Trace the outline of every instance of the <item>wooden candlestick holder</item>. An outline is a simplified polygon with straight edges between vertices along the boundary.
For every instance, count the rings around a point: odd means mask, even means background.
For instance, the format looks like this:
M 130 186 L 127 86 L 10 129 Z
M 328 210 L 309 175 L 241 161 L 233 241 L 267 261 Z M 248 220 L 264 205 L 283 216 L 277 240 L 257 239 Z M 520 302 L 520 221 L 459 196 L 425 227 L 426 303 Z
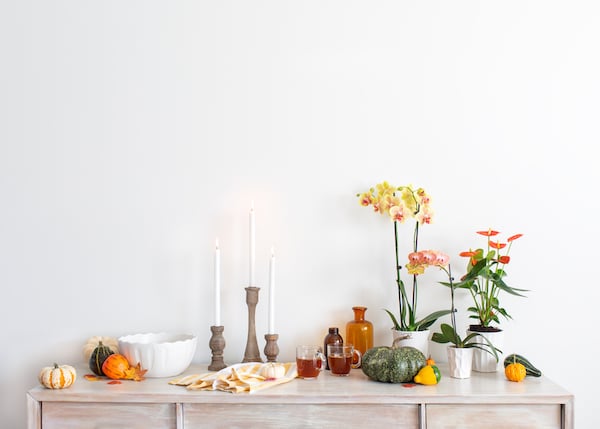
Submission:
M 244 357 L 242 362 L 262 362 L 256 336 L 255 319 L 255 314 L 260 288 L 251 286 L 245 288 L 246 292 L 246 301 L 248 308 L 248 329 L 247 342 Z
M 225 340 L 223 335 L 224 326 L 212 326 L 210 327 L 212 334 L 211 338 L 209 342 L 209 346 L 212 352 L 212 359 L 211 363 L 208 367 L 208 370 L 213 371 L 219 371 L 227 366 L 223 360 L 223 351 L 226 345 Z
M 277 342 L 278 338 L 278 334 L 265 334 L 266 346 L 265 344 L 264 352 L 267 357 L 267 362 L 277 362 L 277 357 L 279 353 L 279 348 Z

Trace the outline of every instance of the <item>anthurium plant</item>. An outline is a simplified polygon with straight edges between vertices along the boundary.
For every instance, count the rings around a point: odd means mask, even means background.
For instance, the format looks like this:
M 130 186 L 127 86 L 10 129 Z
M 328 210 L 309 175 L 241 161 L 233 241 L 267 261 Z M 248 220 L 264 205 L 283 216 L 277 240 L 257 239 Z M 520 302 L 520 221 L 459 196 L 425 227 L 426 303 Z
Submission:
M 477 320 L 476 325 L 482 328 L 493 328 L 492 323 L 500 324 L 499 314 L 508 319 L 512 318 L 500 304 L 499 297 L 501 291 L 518 296 L 525 296 L 520 293 L 527 290 L 509 287 L 504 280 L 507 275 L 506 266 L 511 260 L 509 255 L 513 242 L 522 236 L 522 234 L 511 235 L 505 242 L 494 239 L 501 233 L 490 228 L 486 231 L 478 231 L 477 234 L 486 237 L 486 247 L 462 252 L 460 256 L 469 258 L 467 265 L 467 272 L 455 286 L 457 288 L 467 289 L 471 294 L 474 305 L 468 308 L 468 312 L 472 313 L 469 317 Z
M 448 263 L 449 257 L 441 252 L 430 250 L 418 251 L 419 226 L 432 223 L 432 211 L 430 205 L 430 198 L 423 188 L 414 188 L 410 186 L 393 186 L 384 181 L 365 192 L 357 195 L 360 204 L 365 207 L 372 207 L 375 212 L 389 217 L 392 221 L 394 232 L 395 256 L 399 312 L 397 316 L 389 310 L 385 310 L 390 317 L 393 324 L 393 329 L 403 331 L 418 331 L 427 329 L 439 318 L 450 313 L 450 310 L 439 310 L 419 319 L 417 315 L 418 293 L 418 276 L 423 273 L 427 267 L 445 267 Z M 412 251 L 408 256 L 408 263 L 405 264 L 407 273 L 412 279 L 412 290 L 407 290 L 401 276 L 399 241 L 399 225 L 410 219 L 414 219 L 414 229 L 412 239 Z

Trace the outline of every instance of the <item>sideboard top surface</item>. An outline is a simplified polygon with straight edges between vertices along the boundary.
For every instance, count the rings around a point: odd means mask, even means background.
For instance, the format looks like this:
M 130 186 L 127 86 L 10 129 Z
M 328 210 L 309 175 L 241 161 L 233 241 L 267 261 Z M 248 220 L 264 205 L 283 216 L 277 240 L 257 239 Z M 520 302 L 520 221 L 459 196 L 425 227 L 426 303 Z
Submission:
M 231 393 L 216 391 L 192 391 L 180 386 L 167 384 L 171 380 L 186 375 L 207 373 L 206 365 L 191 365 L 181 376 L 166 378 L 148 378 L 140 382 L 124 380 L 119 384 L 108 384 L 109 378 L 90 382 L 82 376 L 91 372 L 84 365 L 76 366 L 78 377 L 75 383 L 67 389 L 53 390 L 38 386 L 27 392 L 37 401 L 82 402 L 123 402 L 128 403 L 155 402 L 202 403 L 315 403 L 385 403 L 390 404 L 443 403 L 508 403 L 523 403 L 536 404 L 573 402 L 573 395 L 544 376 L 537 378 L 529 376 L 522 382 L 511 382 L 506 379 L 503 372 L 487 373 L 473 372 L 469 379 L 450 378 L 447 365 L 439 365 L 443 379 L 436 385 L 430 386 L 383 383 L 374 381 L 365 376 L 360 369 L 353 369 L 349 377 L 336 377 L 325 371 L 316 379 L 310 380 L 298 379 L 254 393 Z

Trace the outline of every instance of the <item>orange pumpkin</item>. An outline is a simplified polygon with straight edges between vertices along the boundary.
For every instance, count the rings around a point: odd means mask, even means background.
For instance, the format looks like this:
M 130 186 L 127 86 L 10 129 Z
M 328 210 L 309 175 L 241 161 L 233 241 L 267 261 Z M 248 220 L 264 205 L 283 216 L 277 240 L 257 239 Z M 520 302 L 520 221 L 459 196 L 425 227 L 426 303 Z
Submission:
M 108 377 L 112 379 L 122 379 L 127 377 L 130 365 L 126 357 L 120 354 L 113 354 L 108 356 L 102 365 L 102 372 Z
M 142 369 L 140 363 L 132 367 L 126 357 L 120 354 L 115 353 L 108 356 L 102 365 L 102 372 L 108 377 L 115 380 L 122 379 L 141 381 L 145 379 L 145 374 L 147 370 Z

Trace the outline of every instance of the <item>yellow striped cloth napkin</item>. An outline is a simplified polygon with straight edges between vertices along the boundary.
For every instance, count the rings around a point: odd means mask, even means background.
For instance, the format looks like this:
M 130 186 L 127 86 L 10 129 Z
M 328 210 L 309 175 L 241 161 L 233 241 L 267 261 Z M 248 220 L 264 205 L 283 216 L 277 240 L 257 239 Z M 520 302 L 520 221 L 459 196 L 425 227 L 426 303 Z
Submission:
M 200 374 L 187 375 L 180 378 L 169 381 L 169 384 L 183 386 L 190 390 L 217 390 L 235 393 L 246 392 L 251 393 L 291 381 L 297 377 L 297 368 L 296 363 L 258 363 L 242 363 L 229 366 L 217 372 L 211 372 Z M 285 369 L 285 373 L 282 377 L 276 378 L 268 378 L 263 375 L 269 365 L 282 365 Z

